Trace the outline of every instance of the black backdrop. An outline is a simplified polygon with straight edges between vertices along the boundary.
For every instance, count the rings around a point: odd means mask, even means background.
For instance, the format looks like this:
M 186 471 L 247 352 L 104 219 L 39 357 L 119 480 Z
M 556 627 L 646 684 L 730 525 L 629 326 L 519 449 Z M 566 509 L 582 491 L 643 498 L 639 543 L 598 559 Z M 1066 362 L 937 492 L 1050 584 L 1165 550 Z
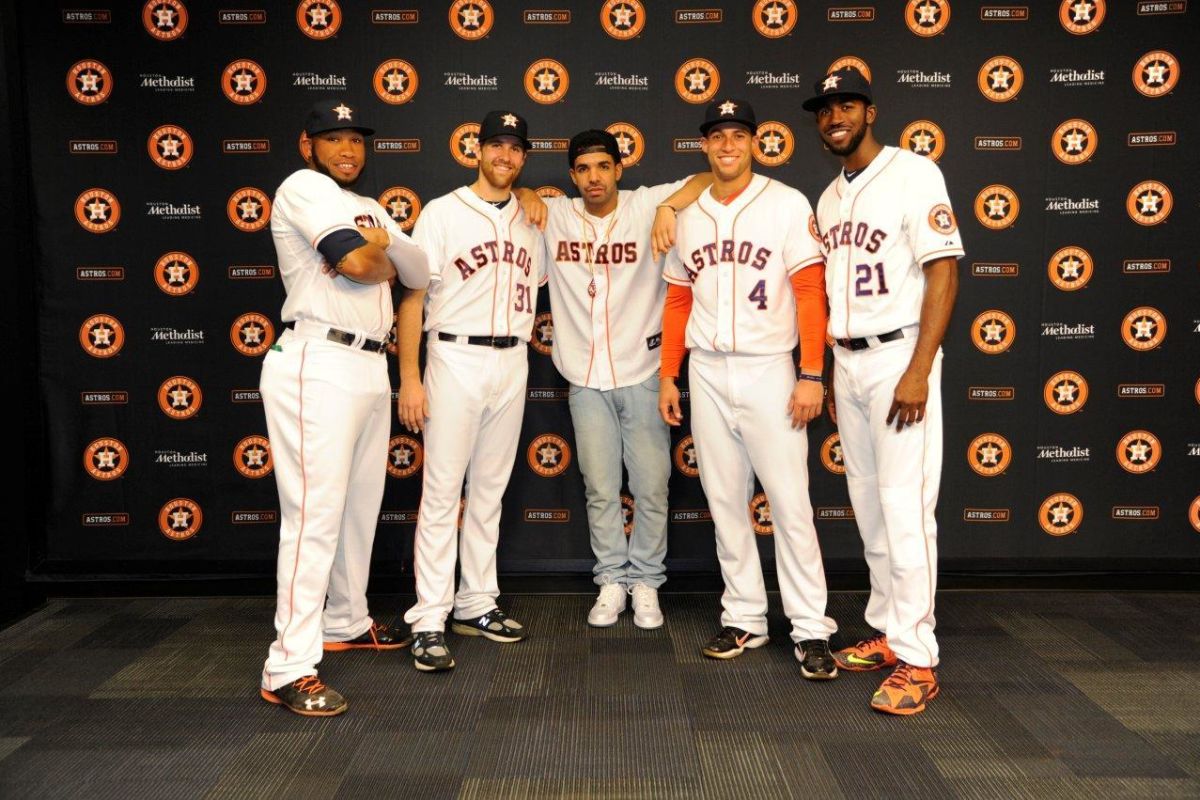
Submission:
M 1197 82 L 1179 64 L 1195 57 L 1195 11 L 1186 2 L 1040 3 L 1023 6 L 920 0 L 854 7 L 772 0 L 757 2 L 331 2 L 152 2 L 22 4 L 17 12 L 34 198 L 40 393 L 49 423 L 44 446 L 47 532 L 38 545 L 37 574 L 198 575 L 232 571 L 270 576 L 277 532 L 274 481 L 254 460 L 269 448 L 257 386 L 260 354 L 278 331 L 282 296 L 263 202 L 299 163 L 296 146 L 302 110 L 320 96 L 343 96 L 367 105 L 380 130 L 359 191 L 382 198 L 404 223 L 414 221 L 418 204 L 469 181 L 469 126 L 491 108 L 508 105 L 527 115 L 535 142 L 522 183 L 566 188 L 564 141 L 579 129 L 615 125 L 632 150 L 623 186 L 666 181 L 705 168 L 694 142 L 706 89 L 747 98 L 771 127 L 757 169 L 798 187 L 814 202 L 837 169 L 799 105 L 814 80 L 841 58 L 860 59 L 874 76 L 880 139 L 939 158 L 967 245 L 958 305 L 945 346 L 946 464 L 939 512 L 942 564 L 961 570 L 1195 569 L 1200 552 L 1200 277 L 1196 268 Z M 582 491 L 562 382 L 545 353 L 531 347 L 530 398 L 502 523 L 501 568 L 507 572 L 586 571 L 590 565 Z M 825 557 L 835 569 L 862 564 L 830 422 L 811 425 L 811 490 Z M 376 548 L 381 573 L 407 572 L 420 485 L 420 441 L 396 438 Z M 676 434 L 669 560 L 675 570 L 715 570 L 712 526 L 686 456 L 686 428 Z M 526 448 L 548 435 L 562 450 L 559 473 L 545 478 L 531 467 Z M 544 316 L 534 339 L 550 340 L 552 321 Z

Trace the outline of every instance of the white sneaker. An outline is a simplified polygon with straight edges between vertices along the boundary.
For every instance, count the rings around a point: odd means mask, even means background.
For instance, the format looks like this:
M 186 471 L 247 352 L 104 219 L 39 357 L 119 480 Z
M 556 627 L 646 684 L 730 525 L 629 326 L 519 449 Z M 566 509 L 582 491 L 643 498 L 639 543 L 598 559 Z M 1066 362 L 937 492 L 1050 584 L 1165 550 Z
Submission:
M 661 627 L 665 620 L 659 605 L 657 590 L 642 583 L 634 584 L 630 591 L 634 613 L 634 623 L 637 627 L 645 629 L 653 629 Z
M 596 627 L 607 627 L 615 624 L 621 612 L 625 610 L 627 602 L 627 594 L 625 588 L 616 583 L 608 583 L 601 586 L 598 598 L 589 613 L 587 621 L 589 625 Z

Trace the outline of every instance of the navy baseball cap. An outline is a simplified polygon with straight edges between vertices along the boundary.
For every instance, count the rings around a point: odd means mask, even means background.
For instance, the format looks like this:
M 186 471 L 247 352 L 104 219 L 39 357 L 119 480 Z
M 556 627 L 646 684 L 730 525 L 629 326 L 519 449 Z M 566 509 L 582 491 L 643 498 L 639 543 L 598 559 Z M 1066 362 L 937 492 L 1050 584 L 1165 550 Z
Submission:
M 758 125 L 753 107 L 746 101 L 728 97 L 714 100 L 707 105 L 705 118 L 699 129 L 705 137 L 713 127 L 725 124 L 739 124 L 745 127 L 753 134 L 757 132 Z
M 304 132 L 310 136 L 327 131 L 343 129 L 355 130 L 367 136 L 375 134 L 375 129 L 363 124 L 359 108 L 340 98 L 330 98 L 316 103 L 311 107 L 305 121 Z
M 585 154 L 596 152 L 608 153 L 612 158 L 615 164 L 622 164 L 619 145 L 614 135 L 607 131 L 593 129 L 580 132 L 571 139 L 567 149 L 569 165 L 573 168 L 578 157 Z
M 847 66 L 825 76 L 814 83 L 814 96 L 803 102 L 802 107 L 805 111 L 814 112 L 824 105 L 827 98 L 831 96 L 853 96 L 863 99 L 869 105 L 873 104 L 870 83 L 856 67 Z
M 479 139 L 481 143 L 485 143 L 490 139 L 501 136 L 512 136 L 519 140 L 527 152 L 531 147 L 527 134 L 527 123 L 524 118 L 512 111 L 494 110 L 487 113 L 480 125 Z

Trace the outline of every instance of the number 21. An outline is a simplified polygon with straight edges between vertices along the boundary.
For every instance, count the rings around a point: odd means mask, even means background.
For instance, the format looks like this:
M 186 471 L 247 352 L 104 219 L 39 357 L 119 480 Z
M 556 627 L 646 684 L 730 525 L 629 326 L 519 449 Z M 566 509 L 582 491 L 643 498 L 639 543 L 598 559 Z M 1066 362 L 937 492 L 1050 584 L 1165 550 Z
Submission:
M 882 262 L 878 262 L 872 266 L 868 264 L 859 264 L 854 268 L 858 276 L 855 282 L 855 296 L 885 295 L 889 292 L 886 284 Z M 877 291 L 870 286 L 873 277 L 872 270 L 877 278 L 879 287 Z

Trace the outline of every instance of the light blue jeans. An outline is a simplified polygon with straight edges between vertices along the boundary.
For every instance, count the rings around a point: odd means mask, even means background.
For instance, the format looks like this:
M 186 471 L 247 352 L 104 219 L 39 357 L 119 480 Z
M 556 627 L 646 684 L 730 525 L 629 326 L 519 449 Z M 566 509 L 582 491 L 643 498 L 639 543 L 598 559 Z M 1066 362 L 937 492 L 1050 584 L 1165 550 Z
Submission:
M 659 381 L 657 373 L 641 383 L 605 391 L 570 385 L 569 400 L 580 469 L 584 479 L 591 544 L 597 562 L 593 570 L 596 584 L 617 583 L 627 587 L 641 582 L 654 589 L 666 582 L 664 562 L 667 543 L 667 501 L 670 470 L 670 445 L 668 428 L 658 413 Z M 626 537 L 620 496 L 622 485 L 622 462 L 628 471 L 629 488 L 635 500 L 632 535 Z

